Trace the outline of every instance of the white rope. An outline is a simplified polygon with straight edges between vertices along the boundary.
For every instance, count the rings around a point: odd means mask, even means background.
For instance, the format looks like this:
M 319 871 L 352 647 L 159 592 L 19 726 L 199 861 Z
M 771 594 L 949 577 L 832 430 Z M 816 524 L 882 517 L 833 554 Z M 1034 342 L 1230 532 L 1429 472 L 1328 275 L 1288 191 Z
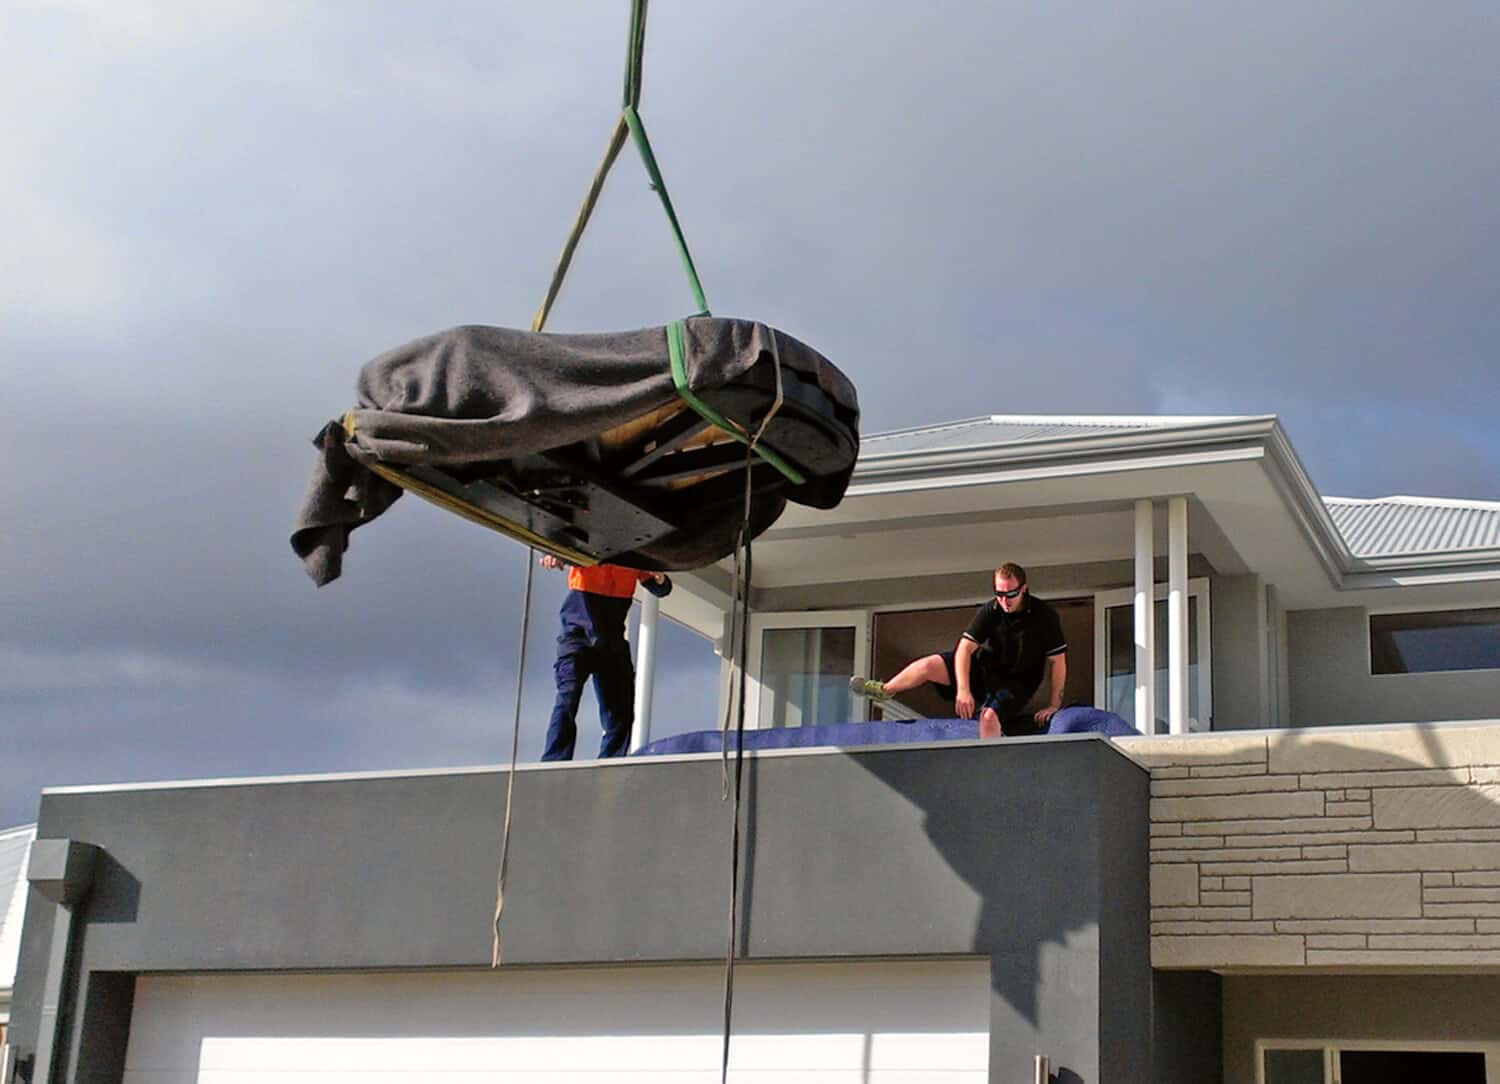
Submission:
M 534 551 L 528 548 L 526 552 L 526 571 L 522 607 L 519 652 L 516 676 L 511 758 L 507 781 L 499 865 L 497 875 L 497 894 L 492 926 L 492 969 L 499 967 L 501 960 L 501 941 L 500 926 L 504 903 L 504 887 L 507 869 L 513 806 L 513 791 L 517 765 L 522 706 L 522 697 L 532 589 Z

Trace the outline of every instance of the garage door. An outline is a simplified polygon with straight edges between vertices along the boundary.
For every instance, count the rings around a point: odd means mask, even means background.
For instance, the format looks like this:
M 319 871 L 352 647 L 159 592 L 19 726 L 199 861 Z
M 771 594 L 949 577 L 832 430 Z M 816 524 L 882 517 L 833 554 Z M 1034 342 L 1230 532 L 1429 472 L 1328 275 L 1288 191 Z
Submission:
M 529 971 L 286 975 L 143 976 L 137 981 L 124 1084 L 345 1084 L 357 1080 L 462 1081 L 466 1084 L 604 1084 L 718 1081 L 723 971 L 711 965 Z M 960 1084 L 987 1080 L 989 998 L 987 960 L 860 963 L 762 964 L 737 967 L 731 1078 L 737 1084 L 810 1080 L 823 1084 Z

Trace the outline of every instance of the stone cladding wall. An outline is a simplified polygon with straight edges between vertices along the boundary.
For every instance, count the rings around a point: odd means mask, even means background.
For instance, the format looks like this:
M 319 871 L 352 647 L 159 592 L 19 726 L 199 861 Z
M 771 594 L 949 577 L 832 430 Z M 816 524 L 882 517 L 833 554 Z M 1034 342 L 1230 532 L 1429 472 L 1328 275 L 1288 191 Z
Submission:
M 1500 723 L 1310 729 L 1122 739 L 1119 745 L 1151 769 L 1151 962 L 1158 968 L 1220 969 L 1346 967 L 1492 968 L 1500 964 Z

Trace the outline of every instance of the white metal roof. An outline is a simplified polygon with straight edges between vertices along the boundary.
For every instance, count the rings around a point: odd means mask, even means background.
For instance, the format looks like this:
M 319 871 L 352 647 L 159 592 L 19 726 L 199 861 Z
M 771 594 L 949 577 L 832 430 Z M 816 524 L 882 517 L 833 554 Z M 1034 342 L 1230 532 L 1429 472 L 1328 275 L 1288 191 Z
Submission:
M 1408 496 L 1395 496 L 1369 499 L 1326 497 L 1323 501 L 1354 555 L 1361 557 L 1391 556 L 1500 548 L 1500 502 L 1432 498 Z
M 1134 437 L 1167 438 L 1175 430 L 1189 431 L 1235 423 L 1267 420 L 1268 416 L 1091 415 L 990 415 L 940 424 L 908 428 L 862 438 L 861 463 L 871 467 L 887 457 L 908 456 L 995 448 L 1019 449 L 1034 444 Z M 1500 502 L 1402 496 L 1362 499 L 1318 496 L 1351 553 L 1356 558 L 1394 558 L 1500 549 Z
M 29 825 L 15 828 L 0 830 L 0 992 L 8 992 L 13 988 L 19 955 L 21 928 L 27 894 L 26 868 L 31 844 L 36 835 L 36 825 Z
M 1236 420 L 1229 416 L 1201 417 L 1196 416 L 1032 415 L 991 415 L 946 423 L 908 428 L 862 437 L 861 459 L 883 455 L 983 447 L 1150 430 L 1193 427 Z

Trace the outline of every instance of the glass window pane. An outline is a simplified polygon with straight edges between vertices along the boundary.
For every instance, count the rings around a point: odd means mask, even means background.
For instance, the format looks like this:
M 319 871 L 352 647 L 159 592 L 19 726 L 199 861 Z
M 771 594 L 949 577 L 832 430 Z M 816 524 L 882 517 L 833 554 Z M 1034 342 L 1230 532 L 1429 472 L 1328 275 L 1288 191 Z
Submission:
M 1371 665 L 1373 674 L 1391 674 L 1500 668 L 1500 609 L 1485 608 L 1455 611 L 1375 615 L 1370 616 Z
M 1321 1048 L 1307 1049 L 1265 1049 L 1264 1054 L 1264 1084 L 1324 1084 L 1325 1078 L 1324 1053 Z
M 1436 1084 L 1486 1084 L 1485 1055 L 1481 1052 L 1459 1051 L 1436 1051 L 1346 1050 L 1339 1053 L 1340 1076 L 1343 1084 L 1413 1084 L 1417 1082 Z M 1267 1084 L 1273 1084 L 1268 1074 Z
M 1136 723 L 1134 698 L 1135 670 L 1133 605 L 1111 606 L 1106 613 L 1106 650 L 1108 670 L 1106 680 L 1106 709 L 1119 715 L 1143 731 L 1166 734 L 1168 704 L 1167 611 L 1166 600 L 1157 600 L 1154 608 L 1156 677 L 1155 684 L 1156 728 L 1150 731 Z M 1201 718 L 1199 703 L 1198 616 L 1197 597 L 1188 596 L 1188 715 L 1193 718 Z
M 781 727 L 852 721 L 854 713 L 848 682 L 854 671 L 855 630 L 851 627 L 766 629 L 763 634 L 760 679 L 762 687 L 759 710 L 760 727 Z

